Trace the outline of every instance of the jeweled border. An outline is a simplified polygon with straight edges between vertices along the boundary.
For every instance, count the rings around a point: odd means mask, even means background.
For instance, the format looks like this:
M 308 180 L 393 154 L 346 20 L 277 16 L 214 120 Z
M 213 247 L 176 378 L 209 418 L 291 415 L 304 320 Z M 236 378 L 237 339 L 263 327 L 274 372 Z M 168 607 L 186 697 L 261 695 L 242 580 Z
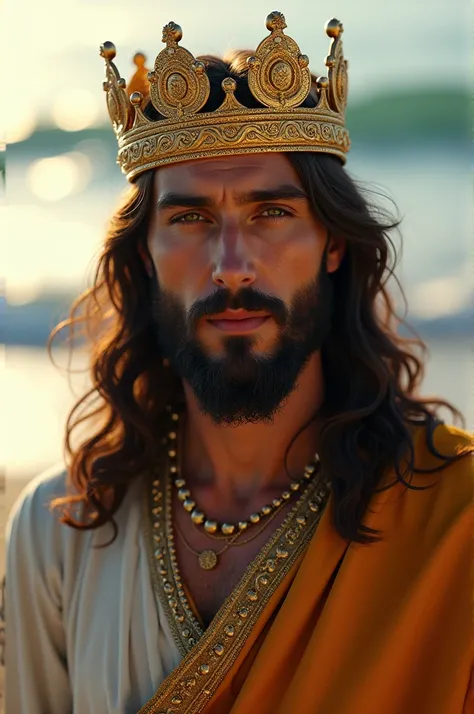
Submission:
M 184 657 L 202 636 L 203 631 L 199 623 L 188 605 L 180 578 L 176 578 L 171 557 L 174 546 L 174 538 L 166 526 L 166 521 L 170 522 L 172 503 L 164 483 L 167 478 L 156 473 L 150 485 L 150 479 L 146 479 L 144 494 L 145 502 L 146 537 L 148 548 L 148 557 L 155 597 L 161 604 L 172 634 L 180 653 Z
M 321 518 L 330 495 L 330 489 L 327 481 L 316 478 L 310 485 L 281 525 L 269 540 L 257 557 L 248 567 L 238 584 L 226 600 L 209 627 L 173 672 L 166 678 L 150 701 L 137 714 L 198 714 L 209 700 L 238 656 L 249 632 L 257 621 L 271 597 L 307 547 Z M 196 685 L 201 685 L 196 691 Z

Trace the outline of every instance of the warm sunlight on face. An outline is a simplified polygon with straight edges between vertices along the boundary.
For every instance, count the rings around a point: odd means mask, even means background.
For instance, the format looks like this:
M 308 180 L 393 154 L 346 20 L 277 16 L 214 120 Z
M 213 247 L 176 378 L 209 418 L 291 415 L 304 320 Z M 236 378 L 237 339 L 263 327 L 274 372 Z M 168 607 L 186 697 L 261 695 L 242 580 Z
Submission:
M 217 424 L 257 423 L 273 418 L 283 401 L 292 393 L 303 370 L 311 363 L 316 366 L 319 351 L 331 328 L 333 305 L 333 284 L 328 274 L 338 268 L 344 252 L 344 241 L 329 236 L 325 227 L 314 215 L 307 190 L 290 160 L 280 152 L 196 160 L 163 167 L 156 172 L 155 209 L 148 234 L 148 246 L 156 274 L 152 294 L 152 310 L 156 336 L 163 355 L 193 392 L 202 410 Z
M 300 285 L 309 283 L 317 275 L 326 237 L 325 229 L 316 222 L 294 169 L 282 154 L 261 154 L 249 156 L 237 156 L 187 162 L 162 168 L 156 174 L 157 208 L 149 240 L 150 253 L 154 257 L 158 278 L 164 290 L 170 290 L 179 297 L 185 309 L 189 310 L 195 301 L 207 298 L 218 288 L 227 289 L 234 295 L 241 289 L 251 288 L 279 299 L 288 307 Z M 201 320 L 197 328 L 200 339 L 212 353 L 220 353 L 227 333 L 219 330 L 207 320 Z M 253 334 L 260 351 L 270 350 L 278 334 L 275 321 L 269 319 Z

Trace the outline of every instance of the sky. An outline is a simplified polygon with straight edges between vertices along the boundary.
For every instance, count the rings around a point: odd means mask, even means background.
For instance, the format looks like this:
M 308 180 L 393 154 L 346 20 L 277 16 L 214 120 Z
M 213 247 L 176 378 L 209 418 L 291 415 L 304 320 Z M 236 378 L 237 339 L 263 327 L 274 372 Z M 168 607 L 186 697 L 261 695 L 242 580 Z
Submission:
M 105 40 L 113 40 L 118 52 L 116 61 L 122 76 L 128 79 L 133 71 L 131 57 L 138 49 L 148 54 L 148 67 L 162 48 L 161 31 L 163 25 L 173 20 L 182 26 L 184 33 L 182 44 L 194 54 L 209 53 L 220 54 L 231 48 L 254 47 L 267 35 L 265 16 L 275 8 L 262 0 L 219 0 L 160 0 L 141 0 L 133 4 L 128 0 L 27 0 L 4 0 L 3 13 L 2 65 L 4 70 L 3 97 L 15 98 L 6 105 L 3 133 L 11 133 L 21 122 L 61 124 L 62 108 L 81 107 L 90 124 L 103 122 L 106 115 L 104 96 L 102 92 L 103 61 L 98 54 L 98 47 Z M 310 68 L 317 74 L 324 72 L 324 60 L 330 43 L 323 30 L 325 21 L 335 16 L 345 24 L 344 47 L 349 63 L 351 96 L 355 99 L 394 88 L 427 84 L 468 85 L 470 60 L 470 12 L 467 0 L 399 0 L 390 3 L 379 0 L 293 0 L 289 2 L 282 1 L 277 8 L 285 14 L 288 26 L 286 31 L 298 42 L 302 51 L 310 57 Z

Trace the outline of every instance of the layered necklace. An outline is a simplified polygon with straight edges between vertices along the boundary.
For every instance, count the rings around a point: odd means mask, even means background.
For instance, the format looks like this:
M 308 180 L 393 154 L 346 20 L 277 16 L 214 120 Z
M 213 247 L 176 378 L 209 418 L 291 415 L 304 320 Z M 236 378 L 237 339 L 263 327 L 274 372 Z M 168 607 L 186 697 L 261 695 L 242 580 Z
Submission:
M 218 563 L 218 559 L 229 547 L 244 545 L 258 536 L 275 517 L 282 507 L 287 503 L 297 494 L 301 494 L 319 471 L 319 458 L 316 453 L 313 459 L 305 468 L 301 478 L 290 483 L 288 488 L 280 496 L 249 515 L 247 519 L 232 523 L 225 522 L 221 523 L 208 517 L 197 505 L 186 482 L 181 473 L 178 443 L 178 430 L 180 415 L 177 410 L 170 410 L 171 428 L 167 436 L 167 441 L 169 464 L 169 473 L 176 489 L 178 498 L 194 526 L 208 537 L 227 542 L 221 550 L 216 551 L 210 548 L 198 552 L 188 544 L 177 524 L 175 526 L 178 535 L 186 548 L 197 557 L 200 567 L 206 570 L 214 569 Z M 243 533 L 252 526 L 262 524 L 249 538 L 239 540 Z

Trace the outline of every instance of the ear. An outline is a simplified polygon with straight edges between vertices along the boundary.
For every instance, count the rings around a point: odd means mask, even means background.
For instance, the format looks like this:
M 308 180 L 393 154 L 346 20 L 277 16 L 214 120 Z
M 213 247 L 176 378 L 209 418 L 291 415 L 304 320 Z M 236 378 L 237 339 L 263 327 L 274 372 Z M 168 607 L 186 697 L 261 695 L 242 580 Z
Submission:
M 346 240 L 341 237 L 330 235 L 329 244 L 327 250 L 327 272 L 332 273 L 338 270 L 345 254 L 346 248 Z
M 147 249 L 144 245 L 140 243 L 138 247 L 139 254 L 142 259 L 146 271 L 149 277 L 153 277 L 153 272 L 151 258 Z

